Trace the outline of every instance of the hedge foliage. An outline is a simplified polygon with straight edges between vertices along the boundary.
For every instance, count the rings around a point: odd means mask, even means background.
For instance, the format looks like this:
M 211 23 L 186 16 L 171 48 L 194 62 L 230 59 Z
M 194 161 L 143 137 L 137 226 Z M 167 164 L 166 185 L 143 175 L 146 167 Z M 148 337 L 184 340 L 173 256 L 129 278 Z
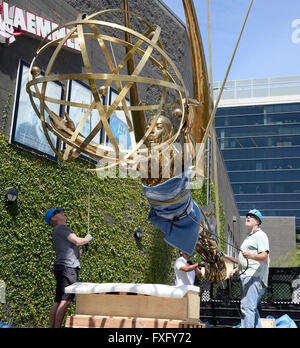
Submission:
M 67 223 L 78 236 L 85 237 L 88 227 L 88 190 L 90 184 L 91 189 L 90 214 L 90 232 L 94 237 L 89 250 L 82 260 L 82 267 L 79 280 L 83 282 L 109 282 L 174 284 L 173 263 L 179 254 L 164 242 L 162 233 L 148 222 L 149 205 L 144 196 L 139 179 L 101 179 L 96 175 L 81 171 L 60 161 L 56 164 L 43 157 L 9 144 L 5 136 L 0 133 L 0 207 L 1 211 L 0 226 L 0 279 L 6 283 L 6 304 L 0 305 L 0 322 L 5 322 L 15 326 L 36 327 L 48 327 L 50 308 L 54 299 L 55 283 L 52 269 L 55 259 L 52 247 L 52 230 L 44 221 L 45 212 L 52 207 L 63 207 L 68 218 Z M 6 203 L 4 197 L 5 188 L 14 187 L 19 191 L 18 201 L 13 204 Z M 193 191 L 193 197 L 201 205 L 205 205 L 206 194 L 205 187 L 201 190 Z M 143 229 L 143 238 L 138 242 L 134 237 L 134 230 L 139 227 Z M 75 313 L 72 305 L 68 314 Z

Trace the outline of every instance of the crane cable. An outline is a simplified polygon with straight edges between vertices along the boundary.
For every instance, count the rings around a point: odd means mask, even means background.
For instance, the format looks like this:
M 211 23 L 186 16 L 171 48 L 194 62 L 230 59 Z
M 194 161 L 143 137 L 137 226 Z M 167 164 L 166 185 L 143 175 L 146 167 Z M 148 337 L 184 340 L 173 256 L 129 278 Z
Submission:
M 220 225 L 219 202 L 218 180 L 217 157 L 217 139 L 215 127 L 215 117 L 228 77 L 238 48 L 250 13 L 251 11 L 254 0 L 251 0 L 249 7 L 247 12 L 232 56 L 223 81 L 222 86 L 212 112 L 209 123 L 204 136 L 203 143 L 207 141 L 210 132 L 212 133 L 213 143 L 213 151 L 214 173 L 215 192 L 216 198 L 216 208 L 217 230 L 217 235 L 210 232 L 210 234 L 218 238 L 219 241 L 230 245 L 236 249 L 241 252 L 242 250 L 232 245 L 226 241 L 221 239 L 220 232 Z M 208 26 L 209 55 L 210 75 L 210 88 L 211 102 L 214 103 L 214 91 L 212 61 L 212 46 L 211 23 L 210 4 L 210 0 L 207 0 Z M 249 262 L 246 258 L 247 263 L 247 267 L 240 275 L 245 273 L 249 267 Z
M 210 118 L 209 123 L 207 128 L 202 142 L 204 143 L 208 140 L 210 130 L 213 129 L 214 135 L 213 137 L 215 142 L 217 141 L 216 138 L 215 128 L 213 126 L 215 119 L 216 112 L 218 108 L 229 74 L 238 48 L 251 11 L 254 1 L 255 0 L 251 0 L 239 36 L 236 44 L 228 67 L 216 102 Z M 208 18 L 208 24 L 209 38 L 208 36 L 209 44 L 209 50 L 210 72 L 210 84 L 212 102 L 214 97 L 213 90 L 213 82 L 212 59 L 212 48 L 211 25 L 210 4 L 210 0 L 207 0 Z M 219 216 L 217 216 L 217 220 L 218 236 L 217 236 L 221 241 L 219 230 L 220 223 Z M 214 163 L 216 169 L 217 167 L 216 152 L 214 155 Z M 216 211 L 218 215 L 219 206 L 216 206 Z M 218 172 L 214 170 L 215 176 L 215 180 Z M 216 197 L 217 195 L 218 187 L 216 187 Z M 213 150 L 216 150 L 216 142 L 215 145 Z
M 216 209 L 217 231 L 219 238 L 221 233 L 220 230 L 220 218 L 219 195 L 219 189 L 218 176 L 217 153 L 217 143 L 215 126 L 215 122 L 211 122 L 210 129 L 212 138 L 213 156 L 213 171 L 215 190 Z M 210 82 L 210 96 L 211 100 L 210 101 L 213 105 L 214 99 L 214 94 L 213 89 L 214 85 L 213 80 L 213 75 L 212 52 L 212 44 L 211 25 L 210 2 L 210 0 L 207 0 L 208 27 L 209 50 L 209 60 Z
M 209 136 L 209 131 L 212 124 L 215 119 L 216 112 L 224 90 L 228 77 L 230 71 L 240 42 L 242 36 L 253 4 L 254 0 L 251 0 L 245 19 L 241 30 L 232 56 L 227 70 L 225 76 L 224 80 L 222 84 L 221 89 L 216 102 L 209 121 L 202 143 L 205 143 L 207 139 Z

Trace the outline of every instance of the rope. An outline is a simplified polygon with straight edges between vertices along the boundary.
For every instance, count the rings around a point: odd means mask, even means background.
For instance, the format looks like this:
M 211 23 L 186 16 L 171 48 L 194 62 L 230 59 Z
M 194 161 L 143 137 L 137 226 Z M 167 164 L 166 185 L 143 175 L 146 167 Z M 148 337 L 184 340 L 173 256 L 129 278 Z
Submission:
M 220 235 L 220 220 L 219 197 L 219 189 L 218 176 L 217 153 L 217 140 L 215 128 L 215 122 L 212 122 L 211 125 L 212 140 L 213 148 L 213 152 L 214 178 L 216 202 L 216 211 L 217 227 L 217 231 L 219 237 Z M 210 77 L 211 100 L 212 104 L 214 102 L 213 83 L 213 75 L 212 52 L 212 46 L 211 25 L 210 4 L 210 0 L 207 0 L 208 22 L 209 49 Z
M 91 171 L 89 170 L 88 173 L 88 234 L 90 234 L 90 209 L 91 191 L 91 178 L 90 180 Z M 91 134 L 92 126 L 92 113 L 90 113 L 90 132 Z M 91 168 L 91 159 L 89 156 L 89 168 L 90 170 Z
M 90 197 L 91 193 L 90 184 L 90 171 L 88 175 L 89 177 L 89 182 L 88 197 L 88 234 L 90 234 Z
M 237 250 L 237 251 L 242 252 L 242 250 L 234 245 L 233 245 L 227 241 L 228 240 L 223 239 L 216 234 L 210 231 L 207 231 L 210 235 L 216 237 L 218 240 L 220 245 L 220 242 L 222 242 L 232 247 Z M 248 270 L 249 266 L 249 261 L 250 260 L 246 259 L 247 263 L 246 269 L 240 274 L 238 275 L 240 276 L 244 274 Z M 192 216 L 188 215 L 187 215 L 192 221 L 200 226 L 201 226 L 201 223 L 200 223 L 193 218 Z M 204 213 L 202 211 L 202 216 L 203 216 L 207 225 L 208 226 L 209 226 L 208 222 Z M 200 232 L 198 232 L 199 234 L 205 237 L 207 237 L 204 233 Z
M 215 119 L 216 112 L 218 108 L 226 83 L 238 48 L 250 13 L 251 11 L 254 0 L 251 0 L 249 7 L 247 12 L 232 56 L 227 70 L 225 76 L 221 89 L 214 107 L 202 142 L 205 143 L 209 136 L 210 131 L 213 129 L 214 165 L 215 185 L 218 185 L 217 174 L 216 151 L 216 134 L 215 129 L 213 126 Z M 207 0 L 208 18 L 209 45 L 210 76 L 211 97 L 213 102 L 213 82 L 212 59 L 212 51 L 211 28 L 210 3 L 211 1 Z M 236 247 L 220 237 L 219 228 L 220 224 L 219 219 L 218 205 L 216 206 L 217 214 L 217 226 L 218 236 L 210 231 L 206 231 L 212 236 L 215 236 L 219 241 L 229 245 L 240 252 L 242 252 L 242 250 Z M 247 263 L 247 268 L 239 275 L 241 276 L 246 272 L 249 267 L 249 261 L 250 260 L 246 259 Z M 188 216 L 192 221 L 196 223 L 200 226 L 200 223 L 194 219 L 190 216 Z M 210 226 L 207 222 L 205 214 L 202 214 L 205 218 L 207 226 Z M 216 187 L 216 200 L 218 198 L 217 195 L 218 187 Z
M 209 131 L 212 124 L 215 119 L 216 112 L 224 90 L 228 77 L 230 71 L 237 51 L 240 41 L 242 36 L 249 16 L 254 0 L 251 0 L 242 28 L 232 56 L 230 63 L 226 72 L 226 74 L 219 94 L 215 105 L 213 110 L 202 142 L 205 143 L 209 135 Z M 212 80 L 211 83 L 213 83 Z
M 166 222 L 171 222 L 171 227 L 170 232 L 172 232 L 174 222 L 178 221 L 183 218 L 186 217 L 190 218 L 191 220 L 199 226 L 201 226 L 201 223 L 200 223 L 196 220 L 189 214 L 188 215 L 188 210 L 192 200 L 190 195 L 190 199 L 183 213 L 178 216 L 174 217 L 171 221 L 171 219 L 161 219 Z M 242 250 L 238 248 L 234 245 L 228 242 L 227 240 L 223 239 L 216 234 L 208 230 L 206 230 L 210 235 L 216 237 L 219 243 L 222 242 L 225 244 L 229 245 L 235 249 L 240 252 L 242 252 Z M 209 223 L 208 222 L 205 214 L 201 211 L 203 217 L 207 226 L 209 227 Z M 247 263 L 247 267 L 246 268 L 240 275 L 240 276 L 244 274 L 248 269 L 249 267 L 249 263 L 248 259 L 246 259 Z M 209 260 L 205 259 L 204 262 L 212 264 L 213 264 L 217 263 L 213 260 Z M 198 235 L 200 235 L 206 238 L 208 238 L 206 234 L 199 231 L 198 230 Z M 208 251 L 210 251 L 210 249 L 202 245 L 202 247 Z M 224 256 L 223 252 L 220 252 L 220 257 Z
M 210 70 L 210 82 L 211 96 L 213 102 L 214 93 L 213 95 L 213 78 L 212 59 L 212 41 L 211 28 L 211 24 L 210 5 L 210 0 L 207 0 L 208 21 L 208 30 L 209 48 L 209 62 Z

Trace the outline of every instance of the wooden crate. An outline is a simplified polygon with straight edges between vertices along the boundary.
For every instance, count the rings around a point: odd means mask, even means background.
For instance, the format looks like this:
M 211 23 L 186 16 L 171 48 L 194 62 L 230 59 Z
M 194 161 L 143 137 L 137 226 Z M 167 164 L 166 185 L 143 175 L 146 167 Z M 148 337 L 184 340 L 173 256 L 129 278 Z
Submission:
M 276 328 L 276 324 L 274 319 L 265 319 L 261 318 L 260 320 L 263 328 Z
M 176 320 L 188 322 L 193 322 L 198 321 L 200 310 L 200 301 L 199 294 L 191 291 L 186 293 L 186 295 L 182 298 L 171 298 L 136 294 L 122 293 L 85 294 L 76 294 L 76 315 L 114 317 L 159 319 L 164 318 L 168 320 Z

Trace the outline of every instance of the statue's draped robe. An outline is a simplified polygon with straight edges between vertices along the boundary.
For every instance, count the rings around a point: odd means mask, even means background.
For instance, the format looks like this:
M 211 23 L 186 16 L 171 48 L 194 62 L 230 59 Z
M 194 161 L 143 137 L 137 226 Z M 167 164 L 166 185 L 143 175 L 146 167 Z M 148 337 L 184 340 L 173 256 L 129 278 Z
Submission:
M 200 209 L 196 202 L 191 197 L 191 193 L 189 188 L 190 178 L 190 170 L 153 187 L 143 185 L 143 190 L 151 206 L 151 209 L 149 215 L 149 221 L 160 229 L 164 233 L 166 242 L 176 248 L 183 251 L 189 255 L 193 255 L 198 238 L 198 233 L 201 220 L 201 214 Z

